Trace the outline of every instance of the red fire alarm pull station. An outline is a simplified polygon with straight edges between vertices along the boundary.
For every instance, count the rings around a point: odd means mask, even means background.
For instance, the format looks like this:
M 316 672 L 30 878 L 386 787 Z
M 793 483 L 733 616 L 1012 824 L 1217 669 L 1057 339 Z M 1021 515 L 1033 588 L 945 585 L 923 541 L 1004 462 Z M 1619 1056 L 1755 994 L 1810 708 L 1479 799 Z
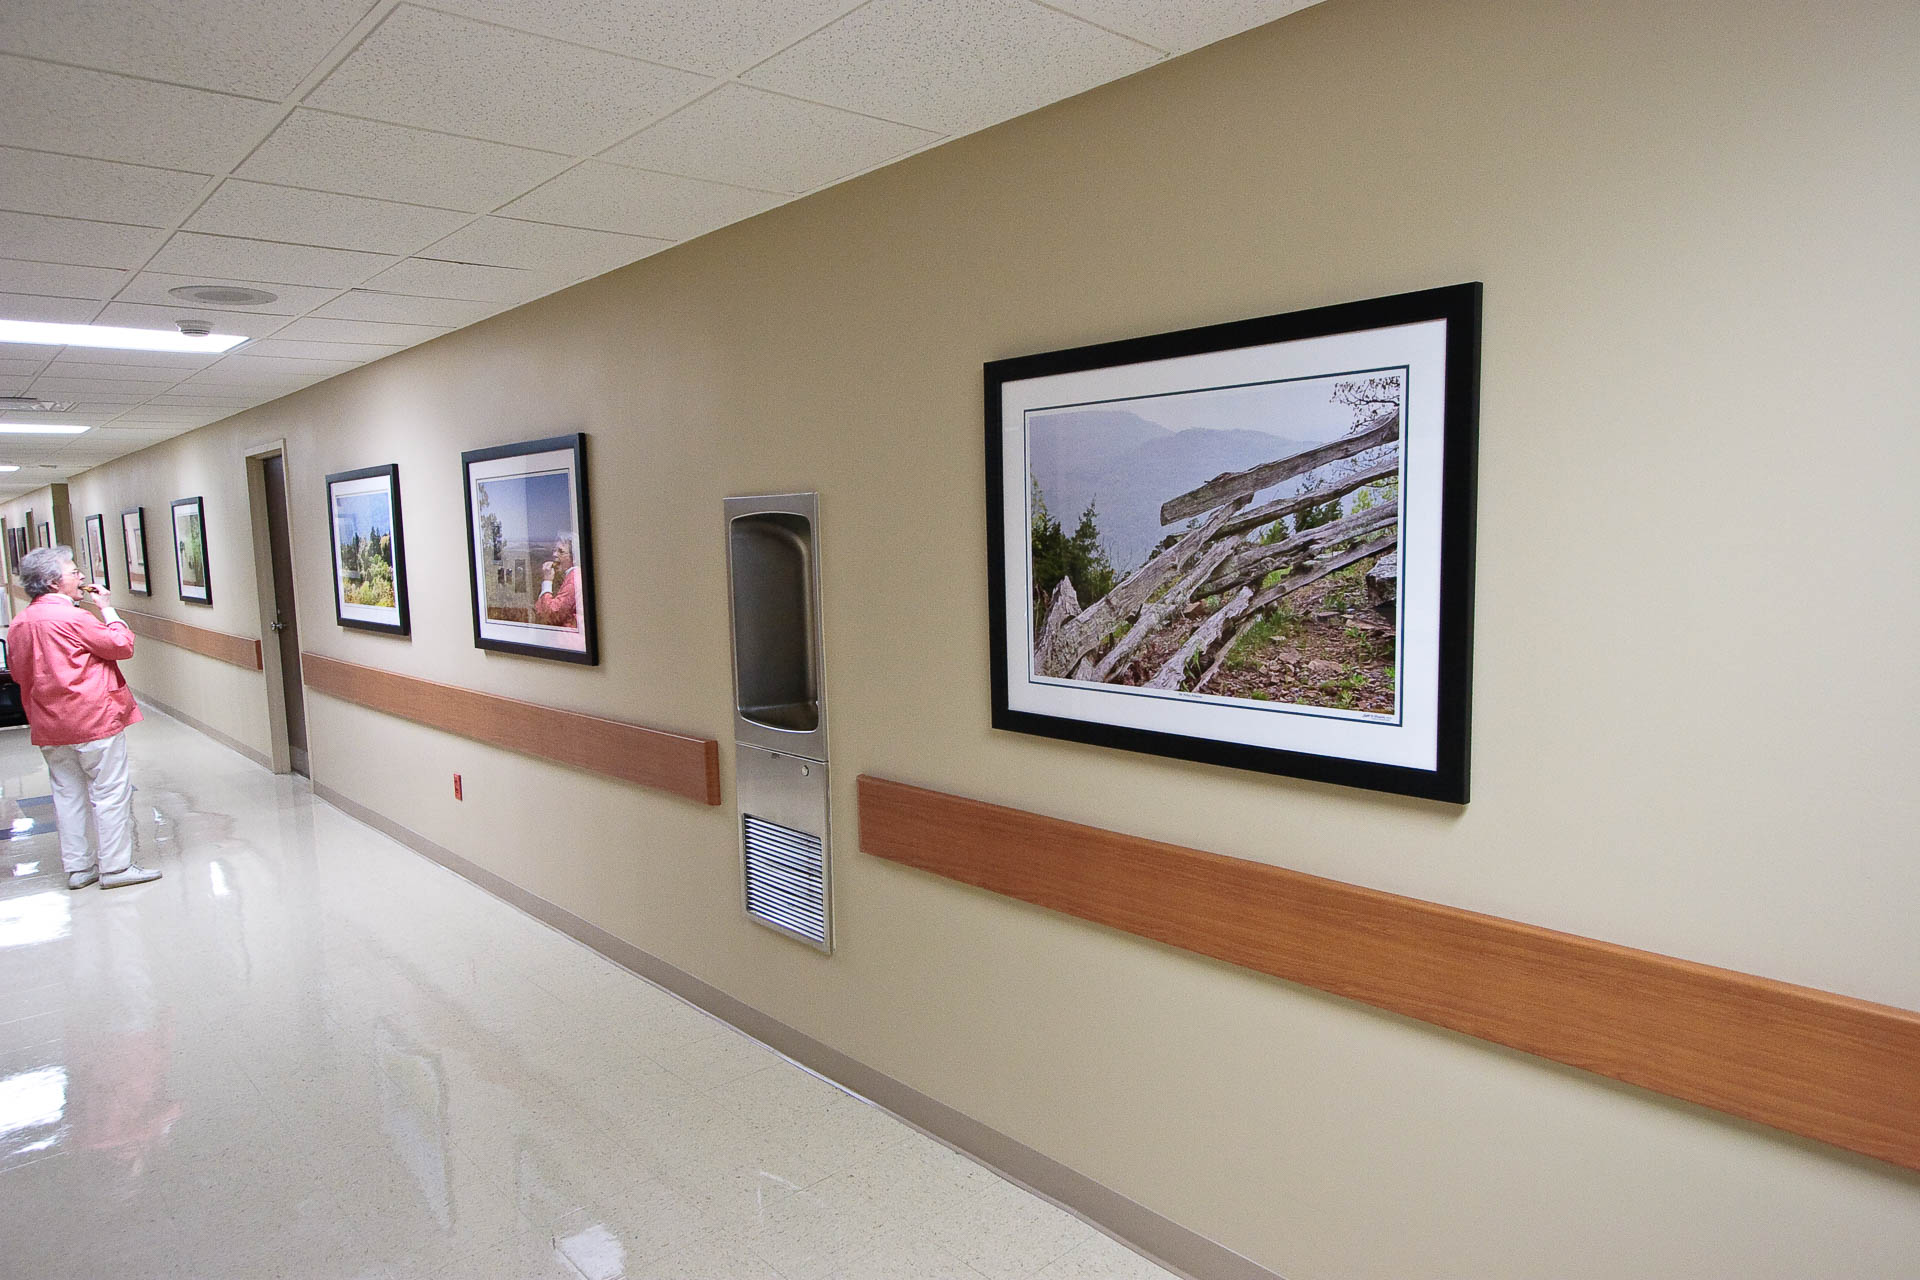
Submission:
M 463 800 L 462 777 L 457 773 L 453 775 L 453 793 L 456 800 Z

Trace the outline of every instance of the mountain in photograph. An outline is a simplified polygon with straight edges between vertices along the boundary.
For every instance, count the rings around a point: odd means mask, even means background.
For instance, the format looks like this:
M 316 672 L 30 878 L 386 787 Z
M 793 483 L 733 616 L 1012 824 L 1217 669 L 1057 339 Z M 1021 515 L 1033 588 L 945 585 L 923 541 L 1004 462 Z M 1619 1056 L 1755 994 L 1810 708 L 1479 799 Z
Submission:
M 1089 501 L 1095 501 L 1102 544 L 1115 571 L 1121 576 L 1143 563 L 1154 546 L 1181 525 L 1163 528 L 1158 520 L 1162 503 L 1223 473 L 1239 471 L 1313 447 L 1315 442 L 1302 442 L 1259 431 L 1193 428 L 1176 432 L 1126 410 L 1092 409 L 1037 415 L 1032 421 L 1028 445 L 1031 476 L 1039 485 L 1051 516 L 1071 532 Z M 1297 480 L 1260 499 L 1289 491 Z

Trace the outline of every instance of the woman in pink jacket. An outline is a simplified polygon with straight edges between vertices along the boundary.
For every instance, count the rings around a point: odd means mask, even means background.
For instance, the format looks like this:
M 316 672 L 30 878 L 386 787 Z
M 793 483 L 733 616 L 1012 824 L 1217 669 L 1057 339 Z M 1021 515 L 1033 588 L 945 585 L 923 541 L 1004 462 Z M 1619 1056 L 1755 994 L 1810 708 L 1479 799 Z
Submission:
M 18 574 L 31 602 L 7 628 L 7 659 L 31 727 L 31 741 L 41 749 L 49 770 L 63 863 L 71 890 L 97 882 L 105 889 L 159 879 L 160 871 L 135 866 L 131 797 L 124 729 L 143 718 L 116 663 L 134 653 L 134 636 L 108 601 L 104 588 L 85 582 L 68 547 L 34 549 L 22 559 Z M 99 844 L 97 852 L 88 847 L 86 823 L 90 807 Z

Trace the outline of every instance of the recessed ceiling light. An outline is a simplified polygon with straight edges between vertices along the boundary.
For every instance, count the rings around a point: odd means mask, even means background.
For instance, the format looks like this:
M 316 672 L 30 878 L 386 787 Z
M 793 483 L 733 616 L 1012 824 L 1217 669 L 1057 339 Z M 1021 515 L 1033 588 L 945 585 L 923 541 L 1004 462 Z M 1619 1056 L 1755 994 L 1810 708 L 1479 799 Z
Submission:
M 250 306 L 263 305 L 277 300 L 278 295 L 265 290 L 229 285 L 188 285 L 169 289 L 168 294 L 173 297 L 210 306 Z
M 0 420 L 0 434 L 38 435 L 75 435 L 83 433 L 91 429 L 90 425 L 9 421 Z
M 0 472 L 15 472 L 20 469 L 18 465 L 8 464 L 0 464 Z
M 0 342 L 137 350 L 220 354 L 248 340 L 245 336 L 220 334 L 191 335 L 180 332 L 105 326 L 0 320 Z

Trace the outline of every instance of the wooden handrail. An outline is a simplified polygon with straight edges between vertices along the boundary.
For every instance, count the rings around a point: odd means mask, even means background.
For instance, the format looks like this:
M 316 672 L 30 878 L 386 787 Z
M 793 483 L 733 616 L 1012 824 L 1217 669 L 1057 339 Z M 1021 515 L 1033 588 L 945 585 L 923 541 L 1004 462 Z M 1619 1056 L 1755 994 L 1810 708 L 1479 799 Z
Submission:
M 718 742 L 516 700 L 358 665 L 312 653 L 301 654 L 304 682 L 316 691 L 459 736 L 622 780 L 659 789 L 708 805 L 720 804 Z
M 860 842 L 870 854 L 1643 1087 L 1920 1171 L 1920 1013 L 1736 972 L 1233 858 L 1134 837 L 862 775 L 858 780 Z
M 120 608 L 119 615 L 136 635 L 160 641 L 253 671 L 263 670 L 263 659 L 259 640 L 207 629 L 155 615 Z

